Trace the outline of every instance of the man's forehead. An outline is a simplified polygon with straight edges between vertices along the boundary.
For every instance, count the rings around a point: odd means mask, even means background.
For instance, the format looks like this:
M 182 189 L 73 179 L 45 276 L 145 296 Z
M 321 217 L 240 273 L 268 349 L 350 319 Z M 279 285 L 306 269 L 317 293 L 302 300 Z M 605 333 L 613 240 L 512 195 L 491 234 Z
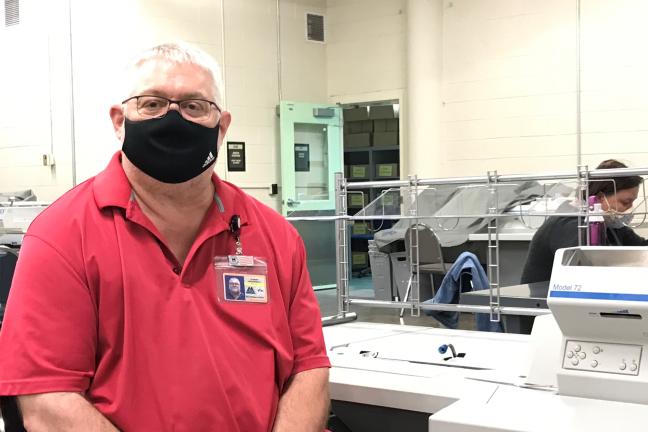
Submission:
M 137 68 L 135 75 L 135 85 L 136 93 L 168 96 L 172 93 L 175 97 L 190 98 L 211 98 L 213 91 L 213 80 L 210 73 L 200 66 L 192 63 L 179 63 L 157 58 L 144 60 Z
M 144 95 L 148 95 L 168 97 L 168 93 L 163 87 L 153 85 L 149 87 L 138 87 L 138 93 Z M 199 91 L 195 90 L 191 90 L 187 91 L 184 91 L 179 94 L 180 98 L 185 99 L 208 99 L 209 95 L 204 92 Z

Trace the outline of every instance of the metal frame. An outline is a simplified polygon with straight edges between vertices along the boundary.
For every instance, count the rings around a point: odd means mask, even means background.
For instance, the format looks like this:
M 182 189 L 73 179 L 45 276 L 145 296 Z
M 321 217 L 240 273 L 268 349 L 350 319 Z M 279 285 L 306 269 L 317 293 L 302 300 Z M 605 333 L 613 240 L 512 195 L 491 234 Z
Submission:
M 349 291 L 349 254 L 347 244 L 349 236 L 347 225 L 348 218 L 347 213 L 347 184 L 342 174 L 338 172 L 335 175 L 335 184 L 336 198 L 335 202 L 336 214 L 335 222 L 336 244 L 336 263 L 337 295 L 338 313 L 333 316 L 323 318 L 322 322 L 324 326 L 329 325 L 338 324 L 355 320 L 358 315 L 349 311 L 350 300 L 348 295 Z
M 589 225 L 587 219 L 589 208 L 587 198 L 589 195 L 589 174 L 587 165 L 582 165 L 578 167 L 578 192 L 580 201 L 580 205 L 578 219 L 578 226 L 579 234 L 578 236 L 579 246 L 585 245 L 589 245 Z
M 537 316 L 551 313 L 549 309 L 534 309 L 507 307 L 502 307 L 500 302 L 499 279 L 499 231 L 498 218 L 511 215 L 498 213 L 498 184 L 526 181 L 557 180 L 578 180 L 578 192 L 581 205 L 578 212 L 580 236 L 584 241 L 579 244 L 587 244 L 588 235 L 587 222 L 589 208 L 582 196 L 587 196 L 590 180 L 622 176 L 648 176 L 648 168 L 635 168 L 589 170 L 586 165 L 582 165 L 573 173 L 557 173 L 510 175 L 499 175 L 496 171 L 488 172 L 486 176 L 421 179 L 411 175 L 408 180 L 363 182 L 346 182 L 341 173 L 336 173 L 335 182 L 336 204 L 336 216 L 308 217 L 289 217 L 288 220 L 336 220 L 336 242 L 338 311 L 337 315 L 323 318 L 323 325 L 330 325 L 357 319 L 356 313 L 350 312 L 350 304 L 361 304 L 374 307 L 403 309 L 409 308 L 413 316 L 419 316 L 421 310 L 429 310 L 478 313 L 489 313 L 493 321 L 499 321 L 502 315 L 516 315 Z M 404 301 L 385 301 L 350 298 L 349 292 L 348 231 L 347 226 L 349 221 L 384 220 L 391 219 L 396 220 L 407 219 L 411 221 L 410 226 L 417 224 L 420 217 L 417 204 L 418 190 L 419 186 L 482 184 L 488 186 L 491 197 L 488 213 L 483 215 L 470 214 L 470 217 L 479 217 L 490 218 L 488 229 L 488 269 L 490 284 L 489 306 L 480 306 L 449 304 L 420 304 L 418 254 L 412 254 L 411 264 L 413 277 L 411 284 L 412 296 Z M 347 195 L 349 190 L 369 188 L 403 188 L 409 192 L 410 208 L 407 215 L 349 216 L 347 212 Z M 410 247 L 412 251 L 418 251 L 418 236 L 412 236 Z M 461 218 L 467 215 L 445 215 L 438 218 Z M 573 213 L 550 213 L 556 216 L 573 216 Z M 541 215 L 531 212 L 528 216 Z
M 411 303 L 411 316 L 416 317 L 420 317 L 420 273 L 419 236 L 419 232 L 418 227 L 419 223 L 418 214 L 418 179 L 416 175 L 409 176 L 408 194 L 410 201 L 409 215 L 414 219 L 410 219 L 410 231 L 413 227 L 417 227 L 413 231 L 414 235 L 411 235 L 409 239 L 410 263 L 410 277 L 404 301 Z M 400 317 L 403 316 L 404 309 L 401 309 Z
M 498 227 L 499 227 L 497 214 L 499 206 L 497 182 L 498 178 L 497 171 L 488 172 L 488 181 L 490 197 L 489 212 L 492 216 L 489 220 L 487 230 L 488 236 L 487 255 L 488 259 L 487 263 L 489 283 L 489 295 L 490 317 L 491 321 L 496 322 L 500 322 L 500 290 L 499 243 L 499 234 Z M 497 290 L 496 302 L 493 301 L 493 290 Z

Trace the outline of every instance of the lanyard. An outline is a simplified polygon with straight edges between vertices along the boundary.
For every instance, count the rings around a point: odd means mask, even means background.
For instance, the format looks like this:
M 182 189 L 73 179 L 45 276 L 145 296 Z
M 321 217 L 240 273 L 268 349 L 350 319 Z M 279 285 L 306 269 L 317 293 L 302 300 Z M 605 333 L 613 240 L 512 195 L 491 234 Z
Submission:
M 230 222 L 229 229 L 235 240 L 236 248 L 236 255 L 242 255 L 243 253 L 242 244 L 240 240 L 241 224 L 241 220 L 239 215 L 236 214 L 232 216 Z

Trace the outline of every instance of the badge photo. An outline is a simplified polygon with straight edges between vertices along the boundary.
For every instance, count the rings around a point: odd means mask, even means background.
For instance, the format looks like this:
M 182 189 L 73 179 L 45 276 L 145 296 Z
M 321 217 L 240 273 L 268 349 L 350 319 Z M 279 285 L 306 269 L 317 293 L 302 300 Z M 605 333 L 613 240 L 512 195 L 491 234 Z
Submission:
M 238 275 L 224 274 L 224 283 L 225 291 L 224 296 L 226 300 L 239 301 L 245 301 L 246 297 L 246 292 L 243 275 Z

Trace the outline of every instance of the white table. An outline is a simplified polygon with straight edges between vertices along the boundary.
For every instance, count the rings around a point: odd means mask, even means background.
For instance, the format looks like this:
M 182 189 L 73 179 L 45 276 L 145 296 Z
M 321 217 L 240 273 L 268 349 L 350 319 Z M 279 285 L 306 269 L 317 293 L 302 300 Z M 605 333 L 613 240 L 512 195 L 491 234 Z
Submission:
M 423 413 L 427 423 L 407 430 L 423 430 L 444 432 L 543 431 L 602 431 L 619 430 L 628 431 L 641 430 L 648 425 L 648 405 L 643 405 L 561 396 L 554 391 L 530 390 L 519 386 L 524 380 L 519 376 L 527 373 L 530 360 L 531 337 L 527 335 L 499 334 L 420 327 L 355 322 L 325 328 L 324 333 L 332 365 L 330 376 L 331 399 L 335 401 L 388 410 L 391 416 L 401 411 Z M 445 356 L 438 353 L 438 346 L 452 342 L 458 352 L 466 352 L 466 357 L 443 360 Z M 352 432 L 368 430 L 406 430 L 401 428 L 372 424 L 369 417 L 354 422 L 361 425 Z

